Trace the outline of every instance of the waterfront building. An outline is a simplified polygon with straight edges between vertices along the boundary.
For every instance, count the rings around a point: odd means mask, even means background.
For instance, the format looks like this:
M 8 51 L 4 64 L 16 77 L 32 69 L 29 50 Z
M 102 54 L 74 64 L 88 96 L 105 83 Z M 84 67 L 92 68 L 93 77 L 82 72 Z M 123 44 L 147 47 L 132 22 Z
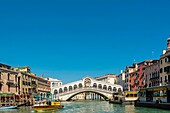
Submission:
M 146 87 L 146 66 L 148 66 L 152 64 L 153 64 L 152 60 L 145 60 L 145 61 L 138 63 L 137 77 L 136 80 L 137 82 L 138 80 L 137 85 L 137 89 L 143 88 Z
M 93 78 L 98 81 L 106 82 L 107 83 L 116 84 L 116 79 L 117 79 L 115 74 L 109 74 L 102 76 Z
M 170 84 L 170 38 L 168 38 L 167 41 L 167 49 L 163 51 L 163 53 L 160 58 L 160 85 L 165 85 Z
M 137 78 L 138 76 L 138 75 L 137 71 L 130 73 L 129 78 L 130 76 L 129 80 L 130 78 L 129 82 L 130 86 L 130 91 L 137 91 L 138 89 L 138 83 L 139 83 Z
M 31 68 L 28 66 L 22 66 L 24 67 L 20 67 L 12 68 L 16 71 L 17 71 L 25 73 L 31 73 Z
M 116 75 L 117 79 L 117 84 L 122 86 L 123 88 L 123 92 L 125 89 L 125 72 L 121 71 L 121 72 L 117 77 Z
M 145 60 L 145 61 L 138 63 L 133 64 L 133 66 L 127 66 L 125 72 L 125 91 L 136 91 L 140 89 L 141 88 L 146 87 L 146 76 L 145 78 L 146 73 L 145 70 L 146 66 L 148 66 L 152 64 L 152 60 Z
M 15 97 L 18 93 L 18 76 L 17 78 L 18 73 L 16 71 L 12 70 L 12 67 L 8 65 L 0 63 L 0 106 L 6 106 L 8 103 L 8 105 L 13 104 L 14 100 L 15 102 Z
M 136 71 L 137 71 L 138 66 L 137 63 L 135 63 L 131 66 L 126 66 L 126 68 L 124 72 L 125 72 L 125 91 L 130 91 L 131 90 L 130 87 L 130 74 Z
M 18 81 L 17 83 L 18 79 L 17 77 L 18 73 L 16 71 L 12 70 L 11 66 L 4 64 L 0 63 L 0 92 L 3 93 L 13 93 L 17 94 L 18 92 Z
M 50 97 L 51 92 L 50 94 L 51 91 L 50 82 L 44 78 L 43 74 L 42 77 L 38 77 L 37 80 L 38 78 L 38 97 L 40 97 L 40 100 L 49 99 Z
M 159 60 L 153 60 L 151 65 L 146 66 L 146 77 L 145 75 L 146 81 L 146 86 L 149 87 L 160 86 L 160 72 L 159 74 L 160 68 L 160 64 Z
M 38 85 L 37 77 L 36 75 L 31 73 L 31 70 L 29 66 L 24 66 L 22 67 L 18 67 L 13 69 L 18 72 L 18 95 L 19 93 L 21 103 L 24 103 L 28 101 L 32 103 L 33 101 L 34 96 L 38 94 L 37 84 Z
M 56 98 L 57 100 L 56 93 L 58 92 L 51 92 L 55 89 L 54 88 L 61 86 L 63 85 L 61 84 L 63 84 L 61 80 L 56 79 L 52 78 L 48 78 L 45 80 L 48 80 L 50 82 L 51 94 L 54 94 L 50 96 L 53 96 L 51 98 L 55 100 Z

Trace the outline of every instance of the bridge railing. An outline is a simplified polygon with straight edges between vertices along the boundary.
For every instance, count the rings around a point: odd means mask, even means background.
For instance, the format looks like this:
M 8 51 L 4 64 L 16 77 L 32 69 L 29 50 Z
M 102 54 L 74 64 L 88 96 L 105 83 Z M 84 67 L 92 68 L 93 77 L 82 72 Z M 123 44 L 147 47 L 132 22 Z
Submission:
M 99 88 L 91 87 L 84 87 L 80 88 L 77 88 L 73 90 L 65 92 L 59 93 L 57 94 L 58 96 L 63 95 L 69 94 L 81 91 L 87 91 L 88 90 L 93 91 L 97 91 L 111 94 L 115 92 L 113 91 L 107 90 Z

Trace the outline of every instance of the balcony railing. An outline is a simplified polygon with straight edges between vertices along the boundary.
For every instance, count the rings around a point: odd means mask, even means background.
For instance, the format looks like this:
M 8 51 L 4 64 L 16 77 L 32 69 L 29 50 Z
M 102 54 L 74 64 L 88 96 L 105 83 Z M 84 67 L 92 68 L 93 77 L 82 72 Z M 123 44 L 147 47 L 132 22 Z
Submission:
M 15 80 L 6 80 L 6 84 L 15 84 L 14 81 Z
M 151 80 L 159 80 L 159 77 L 153 77 L 151 78 L 149 79 Z
M 38 86 L 35 84 L 30 85 L 34 88 Z
M 0 84 L 3 83 L 3 80 L 0 79 Z

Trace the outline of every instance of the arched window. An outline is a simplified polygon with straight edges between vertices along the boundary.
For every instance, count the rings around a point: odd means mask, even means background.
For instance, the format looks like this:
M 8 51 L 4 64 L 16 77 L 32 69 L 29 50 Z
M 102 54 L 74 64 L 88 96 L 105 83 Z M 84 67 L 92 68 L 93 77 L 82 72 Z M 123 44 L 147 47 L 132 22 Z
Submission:
M 98 86 L 99 89 L 102 89 L 102 85 L 100 83 Z
M 116 92 L 117 90 L 115 86 L 113 89 L 113 92 Z
M 104 90 L 107 90 L 107 86 L 105 84 L 103 87 Z
M 108 88 L 109 91 L 112 91 L 112 87 L 110 85 Z
M 58 94 L 58 91 L 56 90 L 54 90 L 54 95 Z
M 91 85 L 91 79 L 90 78 L 86 78 L 84 82 L 85 83 L 85 87 L 90 87 Z
M 122 91 L 121 88 L 118 88 L 118 92 L 121 92 Z
M 83 87 L 81 82 L 80 84 L 79 82 L 79 88 L 82 88 Z
M 64 92 L 67 92 L 67 87 L 64 87 Z
M 53 88 L 55 83 L 53 81 L 52 86 Z
M 63 91 L 61 87 L 59 90 L 59 93 L 62 93 Z
M 73 87 L 72 89 L 72 86 L 69 86 L 69 91 L 72 91 Z
M 75 83 L 74 88 L 74 90 L 77 89 L 77 85 Z
M 8 74 L 7 77 L 8 75 L 8 80 L 10 80 L 10 73 L 8 73 Z
M 97 88 L 97 84 L 95 82 L 93 85 L 94 88 Z

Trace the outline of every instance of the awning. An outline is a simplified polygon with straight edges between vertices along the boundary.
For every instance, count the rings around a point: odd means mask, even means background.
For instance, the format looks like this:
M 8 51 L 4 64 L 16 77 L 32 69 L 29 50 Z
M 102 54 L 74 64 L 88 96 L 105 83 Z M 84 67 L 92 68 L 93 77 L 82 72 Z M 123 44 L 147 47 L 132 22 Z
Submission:
M 9 97 L 16 95 L 13 93 L 0 93 L 0 96 L 7 96 L 5 97 L 9 96 L 11 96 Z

